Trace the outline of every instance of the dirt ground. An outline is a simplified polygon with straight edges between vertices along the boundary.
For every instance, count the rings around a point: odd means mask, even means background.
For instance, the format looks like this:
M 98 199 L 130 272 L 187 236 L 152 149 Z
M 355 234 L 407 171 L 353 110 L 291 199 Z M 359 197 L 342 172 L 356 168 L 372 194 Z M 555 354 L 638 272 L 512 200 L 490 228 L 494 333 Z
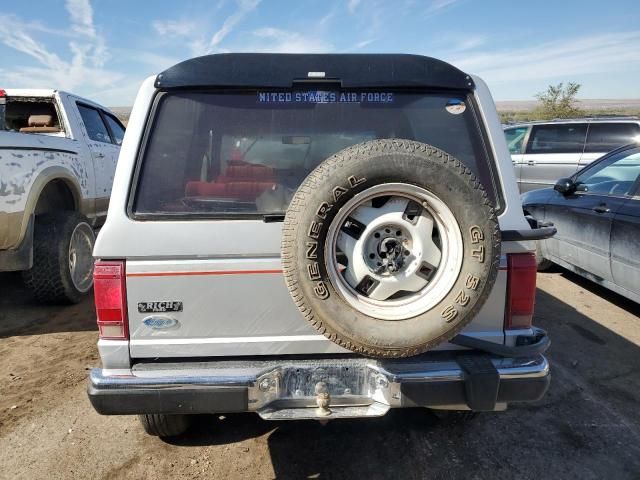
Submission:
M 549 352 L 553 375 L 550 391 L 538 405 L 513 406 L 506 412 L 483 414 L 466 424 L 449 424 L 423 409 L 394 411 L 379 419 L 335 421 L 323 426 L 314 421 L 266 422 L 254 414 L 201 417 L 190 433 L 169 442 L 145 435 L 135 417 L 103 417 L 93 412 L 85 393 L 87 370 L 99 364 L 95 343 L 97 337 L 91 299 L 72 307 L 45 307 L 34 305 L 22 288 L 18 274 L 0 274 L 0 478 L 226 478 L 463 478 L 467 479 L 540 478 L 640 478 L 640 306 L 565 271 L 561 270 L 539 275 L 536 324 L 550 331 L 552 346 Z

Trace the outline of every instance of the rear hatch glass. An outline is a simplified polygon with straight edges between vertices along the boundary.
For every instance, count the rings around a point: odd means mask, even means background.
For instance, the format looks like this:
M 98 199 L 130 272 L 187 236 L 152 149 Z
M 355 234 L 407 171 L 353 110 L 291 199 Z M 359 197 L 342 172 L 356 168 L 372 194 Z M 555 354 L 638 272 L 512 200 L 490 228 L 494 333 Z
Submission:
M 135 217 L 168 217 L 255 218 L 268 214 L 283 214 L 295 190 L 309 173 L 322 161 L 344 148 L 373 139 L 396 138 L 420 141 L 441 149 L 463 162 L 482 182 L 496 204 L 496 194 L 492 166 L 470 96 L 465 93 L 440 92 L 436 93 L 393 91 L 294 90 L 290 91 L 198 92 L 164 92 L 157 97 L 137 169 L 134 190 L 129 203 L 129 213 Z

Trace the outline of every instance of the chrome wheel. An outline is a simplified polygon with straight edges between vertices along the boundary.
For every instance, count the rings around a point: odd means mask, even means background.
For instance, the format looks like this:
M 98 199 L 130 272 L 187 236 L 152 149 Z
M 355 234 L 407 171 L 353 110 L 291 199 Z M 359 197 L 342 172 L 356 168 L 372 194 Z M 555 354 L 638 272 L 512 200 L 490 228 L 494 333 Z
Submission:
M 83 293 L 87 291 L 92 287 L 93 281 L 93 268 L 94 264 L 92 254 L 95 237 L 92 228 L 86 223 L 79 223 L 72 232 L 69 245 L 68 254 L 68 262 L 70 275 L 74 286 L 79 292 Z
M 351 306 L 366 315 L 386 320 L 399 320 L 414 317 L 431 309 L 449 293 L 459 275 L 463 258 L 463 244 L 460 228 L 451 210 L 439 198 L 423 188 L 408 184 L 390 183 L 372 187 L 355 196 L 345 204 L 329 227 L 325 249 L 327 272 L 335 288 Z

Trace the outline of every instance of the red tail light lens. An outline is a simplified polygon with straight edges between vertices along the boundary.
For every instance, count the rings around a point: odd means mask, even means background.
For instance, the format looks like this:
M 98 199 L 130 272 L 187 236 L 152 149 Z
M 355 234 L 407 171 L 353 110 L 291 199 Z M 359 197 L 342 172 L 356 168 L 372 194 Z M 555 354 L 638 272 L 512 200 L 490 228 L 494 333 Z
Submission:
M 508 273 L 507 288 L 508 295 L 506 312 L 505 317 L 505 329 L 522 329 L 531 327 L 535 301 L 537 265 L 534 253 L 524 253 L 522 254 L 508 254 L 507 259 L 507 269 Z
M 126 304 L 125 263 L 121 261 L 96 261 L 94 271 L 94 295 L 100 339 L 128 339 L 129 335 L 128 328 Z
M 6 97 L 6 91 L 2 89 L 0 89 L 0 97 Z

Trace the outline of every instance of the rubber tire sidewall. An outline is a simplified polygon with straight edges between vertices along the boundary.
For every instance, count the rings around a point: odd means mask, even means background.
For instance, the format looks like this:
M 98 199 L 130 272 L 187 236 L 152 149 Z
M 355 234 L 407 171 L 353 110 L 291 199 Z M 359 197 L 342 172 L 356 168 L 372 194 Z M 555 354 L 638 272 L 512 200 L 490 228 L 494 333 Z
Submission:
M 310 174 L 297 191 L 288 209 L 283 230 L 282 257 L 286 283 L 297 306 L 311 324 L 331 340 L 346 348 L 368 356 L 397 357 L 416 355 L 450 339 L 472 321 L 490 294 L 498 272 L 500 253 L 500 233 L 495 212 L 482 186 L 470 170 L 457 160 L 440 150 L 422 143 L 405 140 L 377 140 L 350 147 L 327 159 Z M 463 240 L 463 259 L 460 273 L 449 293 L 432 309 L 413 318 L 387 321 L 370 317 L 351 307 L 332 285 L 324 260 L 324 245 L 329 225 L 339 209 L 352 197 L 368 188 L 382 183 L 406 183 L 421 187 L 436 195 L 449 207 L 459 224 Z M 308 258 L 308 242 L 317 242 L 317 259 Z M 310 280 L 310 269 L 319 269 L 319 281 Z M 321 287 L 329 296 L 321 300 L 314 290 Z M 480 248 L 484 251 L 482 263 L 476 256 Z M 332 206 L 327 212 L 321 208 L 325 203 Z M 482 240 L 477 239 L 478 228 L 482 233 Z M 450 319 L 451 308 L 455 309 L 455 316 Z M 336 187 L 341 195 L 336 198 Z
M 178 436 L 186 432 L 189 428 L 191 424 L 191 416 L 184 414 L 142 414 L 137 416 L 146 433 L 153 436 L 157 436 L 162 438 Z
M 78 291 L 73 282 L 69 266 L 69 246 L 72 233 L 79 224 L 84 223 L 93 231 L 88 219 L 77 211 L 62 211 L 38 215 L 35 220 L 33 251 L 33 265 L 31 269 L 23 272 L 23 278 L 26 285 L 32 292 L 37 300 L 42 303 L 80 303 L 91 291 L 92 286 L 85 292 Z M 92 242 L 95 243 L 95 235 Z

